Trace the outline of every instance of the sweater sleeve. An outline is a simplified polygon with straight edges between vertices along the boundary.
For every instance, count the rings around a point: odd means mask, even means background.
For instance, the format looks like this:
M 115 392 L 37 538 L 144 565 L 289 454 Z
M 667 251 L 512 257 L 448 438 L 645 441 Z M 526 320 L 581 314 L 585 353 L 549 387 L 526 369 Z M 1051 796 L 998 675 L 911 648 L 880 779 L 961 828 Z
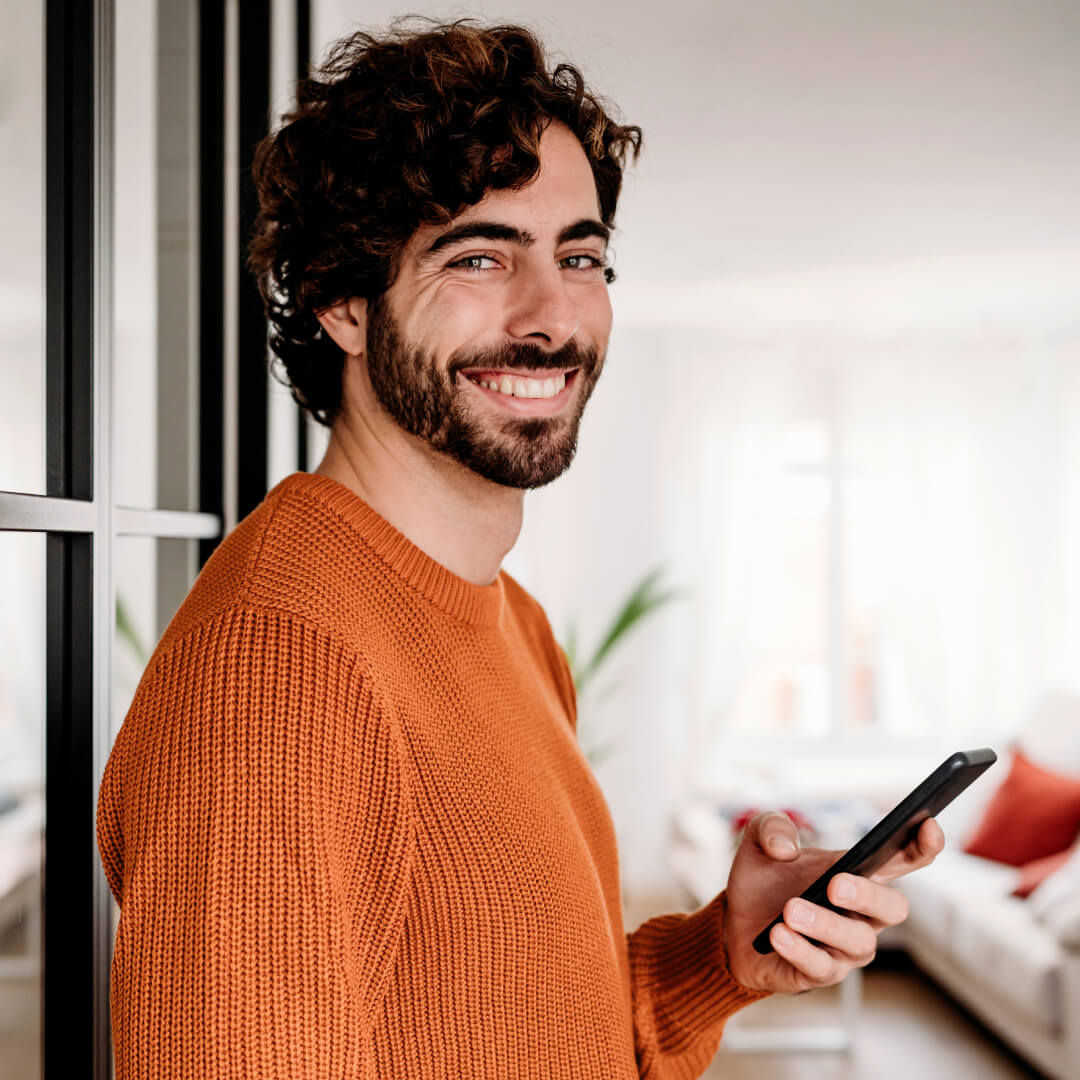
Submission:
M 410 793 L 400 734 L 355 655 L 333 638 L 281 612 L 231 610 L 196 628 L 159 655 L 142 680 L 105 771 L 99 798 L 98 835 L 103 866 L 121 909 L 111 969 L 111 1004 L 116 1080 L 175 1080 L 214 1077 L 320 1080 L 369 1077 L 368 1044 L 404 927 L 415 842 Z
M 729 972 L 723 942 L 723 922 L 727 895 L 722 892 L 697 912 L 662 915 L 648 920 L 628 936 L 636 1053 L 640 1076 L 649 1080 L 687 1080 L 701 1076 L 716 1053 L 727 1018 L 745 1006 L 770 995 L 741 986 Z
M 630 964 L 635 1047 L 640 1076 L 649 1080 L 686 1080 L 700 1076 L 716 1054 L 727 1018 L 744 1006 L 770 995 L 742 987 L 729 972 L 723 942 L 723 927 L 726 899 L 723 892 L 697 912 L 669 914 L 649 919 L 626 937 Z M 576 694 L 567 656 L 552 637 L 557 676 L 573 729 L 577 730 Z

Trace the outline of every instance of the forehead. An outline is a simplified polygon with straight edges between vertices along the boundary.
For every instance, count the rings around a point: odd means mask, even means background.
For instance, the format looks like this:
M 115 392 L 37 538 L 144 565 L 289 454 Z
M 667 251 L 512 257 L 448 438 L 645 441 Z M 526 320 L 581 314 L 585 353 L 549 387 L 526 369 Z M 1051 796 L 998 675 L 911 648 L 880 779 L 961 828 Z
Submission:
M 553 121 L 544 132 L 540 142 L 540 168 L 535 178 L 525 188 L 489 190 L 479 202 L 467 208 L 448 225 L 422 225 L 410 239 L 405 257 L 420 255 L 441 234 L 472 221 L 498 221 L 527 230 L 540 242 L 557 240 L 559 234 L 570 225 L 583 219 L 599 219 L 600 213 L 595 180 L 588 158 L 576 136 L 563 124 Z

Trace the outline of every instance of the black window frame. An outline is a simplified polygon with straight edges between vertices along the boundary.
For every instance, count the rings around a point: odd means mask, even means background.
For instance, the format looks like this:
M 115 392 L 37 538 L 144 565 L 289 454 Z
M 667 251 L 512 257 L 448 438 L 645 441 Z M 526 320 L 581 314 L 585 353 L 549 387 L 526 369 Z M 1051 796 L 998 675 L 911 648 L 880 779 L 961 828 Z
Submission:
M 242 255 L 254 211 L 250 195 L 236 233 L 235 260 L 227 269 L 223 196 L 228 182 L 251 189 L 243 174 L 227 175 L 225 74 L 230 63 L 267 87 L 243 94 L 238 161 L 247 166 L 254 143 L 268 129 L 270 4 L 196 0 L 198 61 L 199 459 L 198 509 L 186 511 L 115 506 L 110 468 L 112 342 L 111 335 L 113 28 L 113 1 L 45 0 L 43 29 L 45 80 L 44 118 L 45 494 L 0 490 L 0 531 L 36 533 L 45 540 L 45 821 L 42 886 L 42 1074 L 47 1080 L 83 1076 L 106 1080 L 112 1073 L 109 1003 L 112 898 L 97 853 L 95 800 L 111 745 L 112 642 L 115 623 L 112 566 L 116 536 L 198 539 L 200 565 L 212 553 L 228 522 L 248 511 L 266 493 L 265 379 L 260 407 L 237 382 L 235 430 L 258 431 L 254 410 L 263 417 L 262 439 L 231 464 L 238 505 L 226 507 L 224 352 L 227 271 L 248 282 Z M 296 74 L 306 73 L 310 45 L 310 4 L 304 0 L 278 0 L 296 5 Z M 245 346 L 265 357 L 266 324 L 248 293 Z M 243 25 L 233 58 L 227 52 L 226 10 L 230 6 Z M 306 468 L 306 425 L 301 415 L 296 444 L 297 468 Z M 249 363 L 243 376 L 253 387 L 258 364 Z

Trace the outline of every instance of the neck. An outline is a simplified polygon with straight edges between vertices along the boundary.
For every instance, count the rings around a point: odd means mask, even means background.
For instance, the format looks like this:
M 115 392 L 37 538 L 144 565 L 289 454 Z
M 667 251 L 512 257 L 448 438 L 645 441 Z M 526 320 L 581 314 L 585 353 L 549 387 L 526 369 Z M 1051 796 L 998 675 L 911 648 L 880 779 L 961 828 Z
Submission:
M 450 571 L 472 584 L 489 585 L 495 580 L 504 557 L 517 540 L 522 524 L 524 491 L 489 482 L 453 460 L 438 454 L 388 420 L 384 423 L 366 413 L 348 413 L 334 424 L 326 453 L 315 473 L 328 476 L 349 488 L 420 549 Z

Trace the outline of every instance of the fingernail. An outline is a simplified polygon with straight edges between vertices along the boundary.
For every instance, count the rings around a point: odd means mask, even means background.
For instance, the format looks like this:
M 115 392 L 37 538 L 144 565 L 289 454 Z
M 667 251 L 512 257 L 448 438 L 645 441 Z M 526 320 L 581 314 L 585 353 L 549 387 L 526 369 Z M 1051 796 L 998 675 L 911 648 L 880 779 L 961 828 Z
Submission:
M 773 838 L 770 843 L 772 850 L 778 853 L 787 854 L 795 853 L 797 849 L 796 845 L 787 837 L 779 836 Z
M 838 879 L 834 888 L 835 897 L 839 900 L 851 900 L 855 898 L 856 894 L 856 889 L 853 883 L 849 879 L 843 878 Z

